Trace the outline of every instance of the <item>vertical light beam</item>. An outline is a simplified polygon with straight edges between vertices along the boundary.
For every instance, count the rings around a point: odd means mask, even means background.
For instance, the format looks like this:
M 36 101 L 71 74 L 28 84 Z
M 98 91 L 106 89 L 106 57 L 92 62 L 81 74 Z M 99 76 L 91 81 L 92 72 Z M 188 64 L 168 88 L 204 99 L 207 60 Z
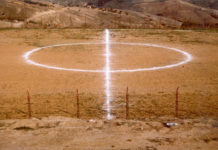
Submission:
M 105 72 L 105 88 L 106 100 L 106 104 L 107 118 L 108 120 L 112 119 L 111 112 L 111 108 L 110 103 L 111 99 L 110 86 L 111 73 L 109 72 L 111 71 L 110 66 L 110 54 L 111 56 L 110 49 L 110 33 L 108 29 L 106 29 L 105 32 L 105 55 L 106 59 Z

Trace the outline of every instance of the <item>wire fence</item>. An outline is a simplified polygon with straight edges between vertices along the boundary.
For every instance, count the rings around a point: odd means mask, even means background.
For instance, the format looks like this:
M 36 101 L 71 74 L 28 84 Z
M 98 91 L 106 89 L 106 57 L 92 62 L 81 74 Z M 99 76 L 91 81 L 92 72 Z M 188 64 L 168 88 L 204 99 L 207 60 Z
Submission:
M 201 102 L 199 99 L 191 99 L 191 94 L 189 98 L 180 93 L 180 89 L 178 86 L 175 90 L 175 93 L 173 94 L 157 96 L 151 94 L 139 95 L 130 92 L 130 90 L 127 86 L 126 91 L 113 98 L 111 102 L 111 110 L 112 116 L 117 118 L 128 119 L 143 119 L 155 117 L 168 117 L 185 118 L 189 118 L 211 116 L 217 116 L 218 112 L 217 104 L 208 103 L 208 104 L 204 101 Z M 59 97 L 58 100 L 53 100 L 46 97 L 40 97 L 40 101 L 36 95 L 31 96 L 31 92 L 27 90 L 25 100 L 20 100 L 14 101 L 14 105 L 5 105 L 1 102 L 0 109 L 0 119 L 28 118 L 36 117 L 37 118 L 48 116 L 65 116 L 69 117 L 86 119 L 97 118 L 103 118 L 107 115 L 107 111 L 103 108 L 104 104 L 102 98 L 100 103 L 97 99 L 100 99 L 93 95 L 81 93 L 76 88 L 75 92 L 72 92 L 65 95 L 59 93 Z M 197 94 L 198 96 L 201 97 L 201 95 Z

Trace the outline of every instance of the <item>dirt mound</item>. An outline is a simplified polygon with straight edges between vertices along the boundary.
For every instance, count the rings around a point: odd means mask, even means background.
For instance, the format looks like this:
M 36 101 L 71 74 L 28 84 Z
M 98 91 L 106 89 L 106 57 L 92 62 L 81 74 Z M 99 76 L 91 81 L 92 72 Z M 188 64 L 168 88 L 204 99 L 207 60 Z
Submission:
M 43 149 L 51 150 L 55 149 L 57 150 L 62 149 L 67 150 L 106 149 L 127 149 L 164 150 L 171 150 L 176 149 L 180 150 L 193 149 L 215 150 L 217 148 L 218 144 L 217 127 L 217 120 L 213 119 L 200 118 L 198 119 L 188 119 L 184 120 L 169 118 L 160 118 L 157 120 L 148 120 L 142 121 L 128 120 L 83 120 L 61 117 L 50 117 L 38 119 L 8 120 L 0 121 L 0 148 L 6 150 L 20 149 L 24 150 Z M 167 126 L 167 123 L 176 123 L 175 126 Z

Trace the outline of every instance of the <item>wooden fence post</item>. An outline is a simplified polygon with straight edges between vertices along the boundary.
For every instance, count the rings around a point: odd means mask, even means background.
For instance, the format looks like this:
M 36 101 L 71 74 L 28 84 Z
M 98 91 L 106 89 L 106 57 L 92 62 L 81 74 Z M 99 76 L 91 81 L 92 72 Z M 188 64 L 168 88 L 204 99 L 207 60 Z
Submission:
M 128 88 L 127 86 L 126 93 L 126 119 L 129 119 L 129 97 L 128 92 Z
M 176 90 L 176 108 L 175 109 L 176 113 L 176 117 L 178 117 L 178 100 L 179 90 L 179 86 Z
M 28 89 L 27 92 L 27 97 L 28 111 L 28 115 L 30 119 L 32 116 L 31 112 L 31 108 L 30 95 Z
M 78 88 L 76 91 L 77 105 L 77 118 L 79 119 L 80 118 L 80 114 L 79 103 L 79 97 Z

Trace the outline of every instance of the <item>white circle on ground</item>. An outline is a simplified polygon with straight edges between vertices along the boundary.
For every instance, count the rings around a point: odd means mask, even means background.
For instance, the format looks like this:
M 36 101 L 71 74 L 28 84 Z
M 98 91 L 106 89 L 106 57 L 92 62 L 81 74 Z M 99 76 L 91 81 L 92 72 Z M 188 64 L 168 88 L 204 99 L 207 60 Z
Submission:
M 177 63 L 163 66 L 157 66 L 146 68 L 127 69 L 115 70 L 110 70 L 109 72 L 113 73 L 128 72 L 150 71 L 155 70 L 166 69 L 176 67 L 182 65 L 191 61 L 192 59 L 192 58 L 191 54 L 180 49 L 168 47 L 160 45 L 153 44 L 147 43 L 135 43 L 117 42 L 112 42 L 109 44 L 118 45 L 123 45 L 140 46 L 153 47 L 166 49 L 178 52 L 185 56 L 185 58 L 184 60 Z M 26 52 L 23 56 L 26 62 L 33 65 L 50 69 L 61 70 L 67 71 L 86 72 L 101 73 L 106 71 L 104 69 L 100 70 L 79 69 L 73 68 L 67 68 L 55 66 L 52 66 L 44 64 L 39 63 L 34 61 L 30 59 L 30 56 L 34 53 L 47 48 L 58 47 L 65 46 L 69 46 L 88 45 L 101 45 L 105 44 L 104 42 L 102 43 L 77 43 L 61 44 L 53 45 L 42 47 L 36 48 Z

